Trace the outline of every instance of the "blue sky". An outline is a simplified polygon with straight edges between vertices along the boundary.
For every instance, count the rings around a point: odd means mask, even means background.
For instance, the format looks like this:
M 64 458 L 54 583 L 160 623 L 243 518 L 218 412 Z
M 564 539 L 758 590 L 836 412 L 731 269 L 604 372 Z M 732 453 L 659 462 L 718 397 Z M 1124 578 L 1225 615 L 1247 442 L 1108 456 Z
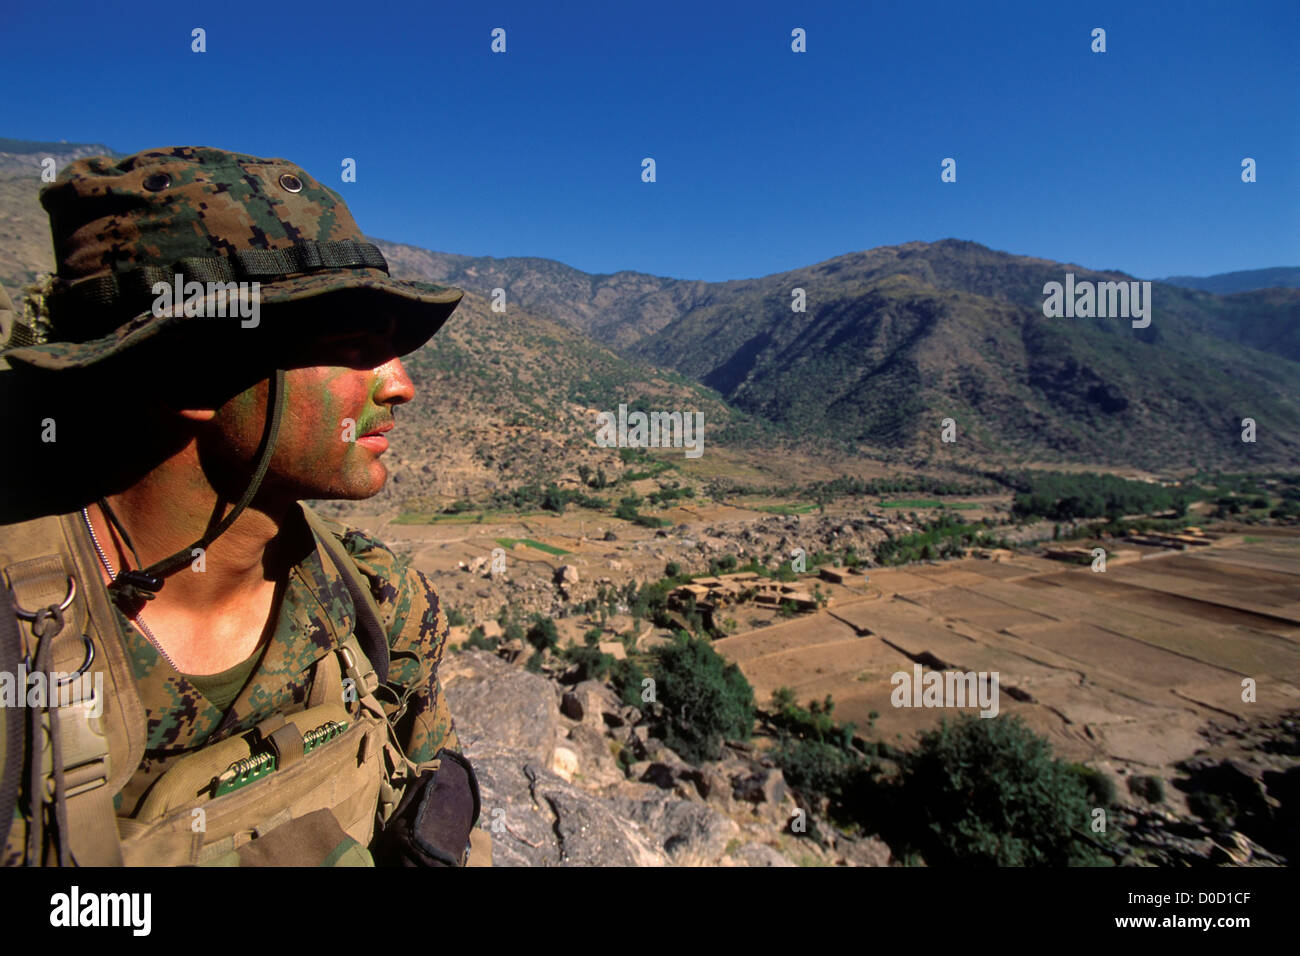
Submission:
M 342 191 L 367 234 L 457 254 L 549 257 L 597 274 L 627 269 L 706 281 L 767 275 L 873 246 L 956 237 L 999 249 L 1151 278 L 1300 264 L 1300 2 L 1081 3 L 649 2 L 255 4 L 242 24 L 217 3 L 207 13 L 144 0 L 113 10 L 103 3 L 7 4 L 0 81 L 8 93 L 0 136 L 102 143 L 123 153 L 172 144 L 208 145 L 293 160 Z M 342 157 L 357 159 L 358 182 L 339 182 Z M 208 52 L 190 52 L 190 29 L 206 28 Z M 1107 53 L 1090 52 L 1092 28 L 1107 30 Z M 1257 183 L 1241 183 L 1242 158 L 1258 161 Z M 794 27 L 806 29 L 808 53 L 790 52 Z M 506 29 L 506 54 L 489 52 L 494 27 Z M 957 183 L 940 182 L 940 163 L 957 159 Z M 657 183 L 641 182 L 641 160 L 657 162 Z

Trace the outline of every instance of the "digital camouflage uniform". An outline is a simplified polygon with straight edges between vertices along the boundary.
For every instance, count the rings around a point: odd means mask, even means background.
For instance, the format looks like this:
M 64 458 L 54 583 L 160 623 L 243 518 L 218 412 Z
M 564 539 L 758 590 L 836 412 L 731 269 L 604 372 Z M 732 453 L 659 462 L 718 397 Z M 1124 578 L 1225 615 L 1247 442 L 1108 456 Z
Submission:
M 339 295 L 351 296 L 345 314 L 379 313 L 396 319 L 390 338 L 398 356 L 415 350 L 442 326 L 463 295 L 458 289 L 389 278 L 385 258 L 364 237 L 339 196 L 291 163 L 202 147 L 174 147 L 117 159 L 93 157 L 73 162 L 40 196 L 50 218 L 59 272 L 38 321 L 14 321 L 0 357 L 0 374 L 49 374 L 90 367 L 196 322 L 240 322 L 239 318 L 196 318 L 181 307 L 157 311 L 152 288 L 158 281 L 260 282 L 263 327 L 309 342 L 311 324 L 276 329 L 277 306 Z M 268 717 L 303 711 L 321 659 L 332 657 L 359 626 L 353 596 L 300 516 L 282 533 L 302 535 L 304 557 L 291 569 L 277 605 L 277 624 L 246 684 L 224 713 L 171 665 L 115 605 L 113 612 L 146 717 L 144 758 L 112 801 L 112 813 L 130 818 L 158 779 L 183 758 L 215 742 L 241 737 Z M 376 540 L 357 530 L 326 521 L 368 583 L 390 651 L 386 686 L 405 706 L 380 698 L 407 761 L 423 765 L 459 745 L 436 673 L 449 633 L 446 614 L 430 581 Z M 448 774 L 436 780 L 436 762 L 418 778 L 430 787 L 408 786 L 388 829 L 403 838 L 404 865 L 453 865 L 457 851 L 418 829 L 449 805 L 426 813 L 435 793 L 446 795 Z M 5 864 L 24 862 L 27 819 L 19 811 L 5 846 Z M 277 431 L 269 407 L 283 398 L 283 371 L 277 371 L 269 400 L 264 461 L 269 461 Z M 160 581 L 189 561 L 188 548 L 139 572 Z M 204 301 L 209 317 L 216 312 L 211 293 Z M 206 547 L 224 528 L 195 543 Z M 246 340 L 254 351 L 258 340 L 250 330 Z M 477 818 L 477 789 L 474 783 L 473 816 Z M 65 507 L 37 514 L 68 513 Z
M 224 715 L 166 661 L 122 613 L 118 615 L 147 715 L 148 736 L 145 759 L 114 803 L 127 815 L 134 810 L 142 794 L 175 760 L 203 744 L 247 731 L 270 714 L 300 708 L 307 697 L 316 660 L 336 650 L 340 638 L 353 632 L 354 603 L 336 574 L 327 573 L 318 551 L 313 551 L 291 571 L 272 637 L 251 678 Z M 415 762 L 431 760 L 441 747 L 460 751 L 452 720 L 436 672 L 447 643 L 448 622 L 434 587 L 422 572 L 415 570 L 368 534 L 330 521 L 362 572 L 369 578 L 393 652 L 388 684 L 396 688 L 416 688 L 401 724 L 401 742 L 408 757 Z M 4 865 L 23 864 L 26 829 L 22 814 L 17 813 L 5 852 Z

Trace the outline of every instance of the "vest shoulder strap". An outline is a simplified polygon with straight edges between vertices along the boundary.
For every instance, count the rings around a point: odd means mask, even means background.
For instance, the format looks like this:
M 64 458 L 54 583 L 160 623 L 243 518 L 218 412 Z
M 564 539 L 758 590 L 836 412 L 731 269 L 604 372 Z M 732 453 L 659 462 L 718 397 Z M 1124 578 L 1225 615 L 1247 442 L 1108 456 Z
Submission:
M 329 561 L 339 573 L 353 601 L 357 620 L 356 635 L 381 684 L 387 683 L 390 664 L 390 650 L 387 634 L 382 625 L 382 617 L 367 580 L 349 554 L 340 539 L 323 519 L 304 503 L 300 503 L 307 522 L 320 541 Z
M 17 609 L 23 661 L 36 664 L 38 644 L 53 641 L 52 654 L 40 653 L 59 672 L 79 675 L 67 693 L 50 694 L 42 724 L 58 737 L 59 766 L 57 775 L 49 735 L 27 727 L 27 749 L 33 750 L 30 820 L 39 841 L 45 802 L 51 800 L 50 782 L 61 778 L 67 833 L 61 835 L 78 865 L 113 865 L 121 862 L 113 800 L 143 760 L 147 733 L 146 717 L 118 621 L 100 577 L 98 559 L 82 529 L 79 511 L 59 516 L 47 516 L 0 527 L 0 569 Z M 29 613 L 60 606 L 62 628 L 40 640 Z M 37 738 L 41 741 L 40 753 L 35 752 Z

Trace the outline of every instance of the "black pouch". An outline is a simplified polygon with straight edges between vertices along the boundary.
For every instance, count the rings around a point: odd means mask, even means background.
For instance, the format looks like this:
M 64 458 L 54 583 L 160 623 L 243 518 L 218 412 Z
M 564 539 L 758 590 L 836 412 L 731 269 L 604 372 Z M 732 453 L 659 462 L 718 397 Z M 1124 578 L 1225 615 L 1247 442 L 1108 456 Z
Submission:
M 423 773 L 417 781 L 408 786 L 400 802 L 384 828 L 372 841 L 371 850 L 376 866 L 443 867 L 463 866 L 468 858 L 470 833 L 480 814 L 480 796 L 476 776 L 469 761 L 460 753 L 444 749 L 435 756 L 439 767 Z

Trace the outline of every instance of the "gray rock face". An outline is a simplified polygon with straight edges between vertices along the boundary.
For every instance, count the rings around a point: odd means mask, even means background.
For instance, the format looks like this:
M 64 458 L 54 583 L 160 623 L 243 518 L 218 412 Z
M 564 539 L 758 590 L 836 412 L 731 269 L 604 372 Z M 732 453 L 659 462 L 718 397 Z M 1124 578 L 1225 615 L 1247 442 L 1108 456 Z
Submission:
M 750 867 L 793 867 L 797 865 L 771 847 L 763 844 L 755 843 L 748 843 L 736 850 L 731 859 L 732 865 Z
M 724 853 L 728 842 L 740 833 L 739 825 L 708 805 L 673 799 L 639 800 L 621 798 L 614 801 L 623 816 L 637 824 L 651 837 L 657 850 L 663 852 L 674 865 L 710 865 L 718 862 Z
M 550 769 L 558 739 L 566 741 L 553 683 L 482 652 L 465 652 L 448 659 L 440 673 L 462 745 L 478 776 L 482 808 L 479 826 L 492 833 L 494 866 L 639 866 L 694 865 L 719 862 L 728 841 L 739 831 L 735 823 L 713 809 L 673 797 L 653 787 L 626 782 L 609 749 L 599 716 L 606 706 L 619 706 L 611 691 L 593 681 L 574 689 L 583 700 L 587 719 L 568 731 L 566 747 L 579 759 L 575 778 L 619 792 L 619 796 L 602 796 L 567 781 Z
M 605 786 L 623 782 L 625 775 L 610 749 L 610 741 L 589 725 L 581 724 L 568 731 L 568 744 L 577 755 L 579 760 L 578 771 L 586 781 L 597 786 Z
M 440 674 L 463 749 L 476 770 L 481 796 L 480 826 L 492 835 L 493 866 L 785 866 L 792 862 L 769 844 L 787 825 L 792 802 L 781 772 L 738 750 L 717 764 L 692 767 L 660 740 L 648 735 L 636 709 L 624 706 L 607 686 L 595 681 L 582 682 L 564 694 L 557 683 L 483 651 L 454 654 L 444 661 Z M 615 752 L 639 757 L 626 771 Z M 859 850 L 862 862 L 879 862 L 873 853 Z M 799 849 L 816 855 L 820 852 L 810 844 Z M 604 718 L 619 715 L 621 727 Z M 561 701 L 567 698 L 566 716 L 561 716 Z
M 543 677 L 517 668 L 484 651 L 472 651 L 453 655 L 440 668 L 440 675 L 462 747 L 470 757 L 489 750 L 508 749 L 523 752 L 530 761 L 546 769 L 551 764 L 559 725 L 559 713 L 551 683 Z
M 487 754 L 469 754 L 479 780 L 482 805 L 480 824 L 493 835 L 493 866 L 655 866 L 667 863 L 666 855 L 655 851 L 638 829 L 619 817 L 605 800 L 585 792 L 552 773 L 531 763 L 522 751 L 497 750 Z
M 776 769 L 765 769 L 738 779 L 735 783 L 733 792 L 736 799 L 757 803 L 781 803 L 788 795 L 788 787 L 780 770 Z

